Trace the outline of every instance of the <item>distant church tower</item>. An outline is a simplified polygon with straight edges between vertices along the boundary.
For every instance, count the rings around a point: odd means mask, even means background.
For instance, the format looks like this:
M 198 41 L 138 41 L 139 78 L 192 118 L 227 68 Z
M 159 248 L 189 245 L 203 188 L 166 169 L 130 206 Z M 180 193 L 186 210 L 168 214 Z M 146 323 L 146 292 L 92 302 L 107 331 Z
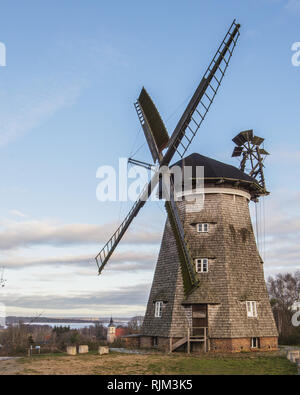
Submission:
M 110 323 L 107 329 L 107 342 L 109 343 L 113 343 L 115 341 L 116 335 L 116 327 L 113 321 L 112 317 L 111 316 Z
M 204 347 L 199 338 L 206 329 L 207 349 L 212 351 L 229 352 L 247 351 L 256 349 L 267 350 L 277 349 L 277 339 L 278 335 L 271 308 L 264 278 L 263 262 L 258 251 L 253 231 L 248 204 L 261 195 L 257 181 L 235 167 L 198 154 L 193 154 L 175 164 L 179 166 L 192 166 L 194 170 L 198 166 L 204 166 L 204 208 L 197 209 L 197 202 L 185 200 L 177 203 L 199 284 L 187 296 L 184 291 L 184 280 L 188 274 L 179 254 L 172 226 L 168 218 L 166 224 L 141 334 L 140 347 L 157 347 L 166 349 L 190 346 L 193 351 Z M 187 342 L 187 332 L 195 336 L 194 343 Z M 203 195 L 203 191 L 199 191 L 199 198 Z M 197 196 L 197 190 L 193 189 Z

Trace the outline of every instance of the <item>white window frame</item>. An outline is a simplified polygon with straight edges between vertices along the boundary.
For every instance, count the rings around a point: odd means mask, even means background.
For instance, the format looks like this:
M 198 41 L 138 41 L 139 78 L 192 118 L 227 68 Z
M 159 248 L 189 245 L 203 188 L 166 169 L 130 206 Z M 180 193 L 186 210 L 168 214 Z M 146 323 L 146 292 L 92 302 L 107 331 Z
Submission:
M 256 318 L 257 316 L 257 302 L 255 301 L 246 301 L 247 317 L 250 318 Z
M 155 304 L 155 316 L 156 318 L 160 318 L 162 317 L 162 313 L 163 301 L 156 301 Z
M 253 337 L 255 338 L 251 338 L 251 348 L 259 348 L 259 338 L 257 337 Z M 255 341 L 255 345 L 254 343 Z
M 209 269 L 208 266 L 208 258 L 200 258 L 202 259 L 197 259 L 195 260 L 196 270 L 197 273 L 207 273 Z M 206 267 L 206 271 L 205 269 Z
M 209 224 L 207 223 L 198 223 L 197 226 L 197 232 L 200 233 L 208 233 L 209 229 Z

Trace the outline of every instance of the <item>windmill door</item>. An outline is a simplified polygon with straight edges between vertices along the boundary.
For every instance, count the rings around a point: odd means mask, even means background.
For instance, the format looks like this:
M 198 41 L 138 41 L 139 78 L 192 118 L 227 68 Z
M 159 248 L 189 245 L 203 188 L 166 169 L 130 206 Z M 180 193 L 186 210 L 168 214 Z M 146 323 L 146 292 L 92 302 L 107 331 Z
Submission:
M 207 305 L 208 304 L 195 304 L 193 305 L 192 306 L 192 327 L 193 327 L 192 331 L 192 335 L 195 336 L 203 336 L 204 334 L 204 329 L 202 328 L 207 328 L 208 326 Z

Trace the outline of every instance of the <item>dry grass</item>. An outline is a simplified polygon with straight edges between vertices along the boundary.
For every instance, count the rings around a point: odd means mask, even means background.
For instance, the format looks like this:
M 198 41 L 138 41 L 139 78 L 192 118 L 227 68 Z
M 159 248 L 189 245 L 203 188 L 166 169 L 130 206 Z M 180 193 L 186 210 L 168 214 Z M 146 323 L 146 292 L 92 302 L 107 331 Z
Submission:
M 81 375 L 85 374 L 89 375 L 118 374 L 122 375 L 149 374 L 261 374 L 269 374 L 273 375 L 288 374 L 296 374 L 296 367 L 280 354 L 276 353 L 256 354 L 246 353 L 234 355 L 198 355 L 188 356 L 185 354 L 155 354 L 145 355 L 112 353 L 108 355 L 101 356 L 93 354 L 89 354 L 73 356 L 63 355 L 44 355 L 5 361 L 0 361 L 0 375 Z

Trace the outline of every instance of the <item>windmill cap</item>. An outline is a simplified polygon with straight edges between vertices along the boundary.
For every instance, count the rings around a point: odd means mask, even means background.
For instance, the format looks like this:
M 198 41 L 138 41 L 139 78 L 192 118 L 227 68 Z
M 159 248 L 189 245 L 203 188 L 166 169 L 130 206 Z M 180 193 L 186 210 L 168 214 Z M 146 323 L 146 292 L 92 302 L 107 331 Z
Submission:
M 190 155 L 173 164 L 170 168 L 177 166 L 181 167 L 181 168 L 189 166 L 192 167 L 192 178 L 195 179 L 196 177 L 196 169 L 199 165 L 204 167 L 204 183 L 218 183 L 223 182 L 232 184 L 236 186 L 241 187 L 250 191 L 253 196 L 257 196 L 261 194 L 261 188 L 258 182 L 255 178 L 251 177 L 236 167 L 196 153 Z
M 204 166 L 204 179 L 220 178 L 224 178 L 236 180 L 242 180 L 257 183 L 257 181 L 253 178 L 236 167 L 199 154 L 197 153 L 193 153 L 187 157 L 182 159 L 171 166 L 171 167 L 176 166 L 182 167 L 189 166 L 195 171 L 197 166 Z M 194 178 L 197 172 L 193 173 L 192 173 Z

